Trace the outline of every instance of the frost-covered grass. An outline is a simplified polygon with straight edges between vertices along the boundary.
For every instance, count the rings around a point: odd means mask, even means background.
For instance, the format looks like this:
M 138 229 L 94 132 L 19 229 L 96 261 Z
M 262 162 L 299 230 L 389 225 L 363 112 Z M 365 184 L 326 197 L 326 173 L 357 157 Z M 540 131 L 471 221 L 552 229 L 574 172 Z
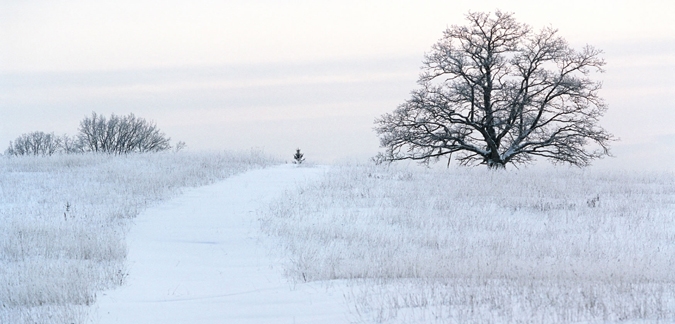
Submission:
M 275 203 L 260 214 L 263 231 L 279 238 L 280 245 L 288 258 L 286 269 L 291 278 L 298 281 L 346 280 L 351 286 L 350 300 L 356 321 L 394 323 L 610 322 L 625 321 L 675 321 L 675 174 L 637 173 L 565 169 L 494 172 L 478 169 L 434 170 L 362 166 L 334 166 L 322 182 L 305 186 Z
M 4 157 L 0 159 L 0 272 L 0 323 L 80 323 L 86 320 L 88 308 L 95 300 L 98 292 L 122 284 L 126 275 L 124 260 L 126 256 L 125 235 L 135 216 L 151 204 L 174 195 L 183 187 L 204 185 L 249 169 L 262 167 L 272 164 L 273 160 L 259 153 L 198 153 L 180 152 L 121 156 L 99 155 L 72 155 L 45 157 Z

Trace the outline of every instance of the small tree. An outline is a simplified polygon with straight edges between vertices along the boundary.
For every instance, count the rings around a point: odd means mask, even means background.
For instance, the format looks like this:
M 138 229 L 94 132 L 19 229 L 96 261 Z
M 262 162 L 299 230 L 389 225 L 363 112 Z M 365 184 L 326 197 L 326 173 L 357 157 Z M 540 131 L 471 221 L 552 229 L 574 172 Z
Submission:
M 99 152 L 114 154 L 125 154 L 133 152 L 156 152 L 170 149 L 170 138 L 168 138 L 158 129 L 154 123 L 149 122 L 142 118 L 138 118 L 132 114 L 125 116 L 119 116 L 112 114 L 110 118 L 108 119 L 93 112 L 91 116 L 81 120 L 78 139 L 82 144 L 84 151 Z
M 305 160 L 303 156 L 305 155 L 302 153 L 301 152 L 299 148 L 298 148 L 293 156 L 294 160 L 293 164 L 300 164 L 304 162 Z
M 61 148 L 62 140 L 53 133 L 46 133 L 39 131 L 21 135 L 13 141 L 10 141 L 9 147 L 6 149 L 5 154 L 7 155 L 22 156 L 20 155 L 50 156 L 55 153 Z
M 174 148 L 175 152 L 178 152 L 186 148 L 187 146 L 185 142 L 181 141 L 180 141 L 178 142 L 177 142 Z
M 84 144 L 79 137 L 72 137 L 65 134 L 61 138 L 61 147 L 60 151 L 66 154 L 75 154 L 84 152 Z
M 423 61 L 423 71 L 418 82 L 421 88 L 412 92 L 412 97 L 390 114 L 386 114 L 376 120 L 376 129 L 385 152 L 378 155 L 377 161 L 416 160 L 424 163 L 447 156 L 449 164 L 451 154 L 457 152 L 460 165 L 486 164 L 489 168 L 504 168 L 507 163 L 517 164 L 530 162 L 536 156 L 547 158 L 554 162 L 585 166 L 592 160 L 609 154 L 609 143 L 614 137 L 597 124 L 607 108 L 598 94 L 601 84 L 588 78 L 591 71 L 601 71 L 605 63 L 597 49 L 587 46 L 578 51 L 571 48 L 564 39 L 556 35 L 557 31 L 549 27 L 534 33 L 528 25 L 516 22 L 512 14 L 497 11 L 494 15 L 487 13 L 468 13 L 469 26 L 453 26 L 447 29 L 439 42 L 434 45 Z M 587 148 L 590 143 L 596 144 L 594 149 Z

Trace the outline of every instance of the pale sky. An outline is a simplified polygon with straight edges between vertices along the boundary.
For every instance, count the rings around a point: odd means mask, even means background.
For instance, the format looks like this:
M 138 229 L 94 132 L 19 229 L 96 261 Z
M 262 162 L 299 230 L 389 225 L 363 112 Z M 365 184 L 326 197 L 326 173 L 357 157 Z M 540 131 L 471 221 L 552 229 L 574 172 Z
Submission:
M 537 29 L 551 25 L 576 48 L 589 43 L 605 51 L 606 73 L 596 76 L 605 83 L 601 93 L 610 107 L 601 125 L 622 139 L 613 145 L 616 158 L 599 161 L 597 165 L 675 169 L 675 82 L 672 77 L 675 70 L 675 2 L 667 1 L 303 1 L 3 1 L 0 6 L 0 152 L 19 134 L 35 131 L 75 134 L 80 120 L 93 111 L 107 115 L 132 113 L 153 121 L 174 141 L 183 140 L 191 150 L 259 148 L 289 160 L 298 146 L 310 161 L 323 163 L 349 159 L 366 160 L 378 152 L 378 139 L 372 129 L 374 119 L 405 101 L 415 86 L 423 55 L 440 38 L 445 27 L 465 24 L 464 15 L 469 11 L 514 11 L 517 19 Z

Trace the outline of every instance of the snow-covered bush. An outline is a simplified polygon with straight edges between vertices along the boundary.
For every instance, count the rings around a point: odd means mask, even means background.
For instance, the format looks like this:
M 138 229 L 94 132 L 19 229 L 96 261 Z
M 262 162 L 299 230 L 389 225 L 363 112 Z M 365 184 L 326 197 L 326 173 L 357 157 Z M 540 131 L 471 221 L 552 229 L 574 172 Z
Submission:
M 47 157 L 17 157 L 0 159 L 0 276 L 0 323 L 81 323 L 85 321 L 89 305 L 95 301 L 97 292 L 122 284 L 126 275 L 124 260 L 126 256 L 125 235 L 132 218 L 149 205 L 175 194 L 183 187 L 204 185 L 249 169 L 263 167 L 276 162 L 261 153 L 201 153 L 181 152 L 175 153 L 136 154 L 117 156 L 95 154 L 83 155 L 58 155 Z
M 306 186 L 273 204 L 260 215 L 263 231 L 278 237 L 288 259 L 286 268 L 290 277 L 299 281 L 347 280 L 354 284 L 351 300 L 360 320 L 397 323 L 582 322 L 615 322 L 625 320 L 675 320 L 675 178 L 673 174 L 609 172 L 577 169 L 527 170 L 508 172 L 491 172 L 477 169 L 433 170 L 360 166 L 334 167 L 322 182 Z

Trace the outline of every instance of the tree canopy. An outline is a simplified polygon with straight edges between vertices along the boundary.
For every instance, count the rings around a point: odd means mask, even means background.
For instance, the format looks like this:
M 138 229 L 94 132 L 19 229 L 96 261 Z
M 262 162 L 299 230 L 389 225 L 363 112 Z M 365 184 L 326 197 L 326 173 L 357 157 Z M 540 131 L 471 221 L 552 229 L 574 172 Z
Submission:
M 155 152 L 164 151 L 170 149 L 170 138 L 167 138 L 157 127 L 153 122 L 149 122 L 143 118 L 139 118 L 132 114 L 124 116 L 119 116 L 112 114 L 109 119 L 94 112 L 91 116 L 83 119 L 80 123 L 78 138 L 84 151 L 99 152 L 115 154 L 125 154 L 133 152 Z
M 609 144 L 614 137 L 597 124 L 607 108 L 598 93 L 602 84 L 591 79 L 592 72 L 603 72 L 604 60 L 600 57 L 601 51 L 588 45 L 578 50 L 573 49 L 551 26 L 534 32 L 530 26 L 515 21 L 513 14 L 498 11 L 493 13 L 469 13 L 466 17 L 469 23 L 465 26 L 451 26 L 426 55 L 418 83 L 420 87 L 412 92 L 411 97 L 393 112 L 376 119 L 376 130 L 385 151 L 377 156 L 377 161 L 416 160 L 426 163 L 446 156 L 449 160 L 453 152 L 461 165 L 485 164 L 491 168 L 503 168 L 508 163 L 517 164 L 527 163 L 538 157 L 547 158 L 555 163 L 566 163 L 578 166 L 588 166 L 592 160 L 609 154 Z

